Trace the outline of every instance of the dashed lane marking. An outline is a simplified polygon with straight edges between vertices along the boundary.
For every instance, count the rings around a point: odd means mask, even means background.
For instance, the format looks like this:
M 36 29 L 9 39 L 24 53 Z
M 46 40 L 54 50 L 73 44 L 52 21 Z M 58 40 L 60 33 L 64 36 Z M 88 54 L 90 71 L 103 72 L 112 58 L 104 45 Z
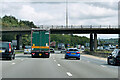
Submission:
M 15 63 L 12 63 L 13 66 Z
M 73 75 L 69 72 L 67 72 L 67 75 L 71 77 Z
M 58 64 L 56 64 L 60 67 L 62 65 Z
M 101 67 L 105 67 L 107 66 L 101 65 Z

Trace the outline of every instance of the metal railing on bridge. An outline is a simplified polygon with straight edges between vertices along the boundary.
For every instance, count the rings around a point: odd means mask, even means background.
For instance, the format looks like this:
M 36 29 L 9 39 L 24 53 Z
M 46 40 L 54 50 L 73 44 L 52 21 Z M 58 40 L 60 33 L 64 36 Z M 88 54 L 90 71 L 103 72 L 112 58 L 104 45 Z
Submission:
M 75 29 L 79 28 L 80 29 L 81 28 L 82 29 L 86 28 L 84 29 L 89 28 L 94 28 L 98 29 L 97 28 L 99 29 L 102 28 L 100 29 L 104 28 L 108 29 L 112 28 L 116 28 L 114 29 L 118 28 L 116 29 L 120 28 L 120 27 L 117 26 L 119 25 L 72 25 L 68 26 L 58 25 L 40 25 L 37 27 L 40 27 L 40 29 L 73 29 L 77 28 Z

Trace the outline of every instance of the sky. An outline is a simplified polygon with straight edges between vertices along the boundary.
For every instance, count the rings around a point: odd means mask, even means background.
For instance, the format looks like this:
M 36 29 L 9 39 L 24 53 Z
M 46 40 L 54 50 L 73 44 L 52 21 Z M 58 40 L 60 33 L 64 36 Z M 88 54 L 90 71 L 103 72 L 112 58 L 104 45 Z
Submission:
M 35 25 L 64 25 L 66 24 L 65 19 L 66 21 L 66 5 L 65 0 L 33 0 L 3 0 L 0 2 L 1 10 L 0 17 L 2 17 L 5 15 L 10 15 L 14 16 L 19 20 L 26 20 L 33 21 Z M 83 0 L 68 0 L 68 25 L 104 25 L 118 25 L 118 0 Z M 104 39 L 109 38 L 118 38 L 118 35 L 116 34 L 104 35 L 106 34 L 100 34 L 99 33 L 98 38 Z M 79 36 L 85 36 L 89 37 L 89 34 L 79 34 Z

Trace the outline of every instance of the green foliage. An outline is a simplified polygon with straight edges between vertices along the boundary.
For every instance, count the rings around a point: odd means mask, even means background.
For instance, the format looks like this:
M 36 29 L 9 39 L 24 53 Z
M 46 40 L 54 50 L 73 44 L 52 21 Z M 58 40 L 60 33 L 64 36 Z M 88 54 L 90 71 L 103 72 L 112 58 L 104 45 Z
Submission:
M 33 22 L 27 21 L 21 21 L 23 20 L 18 21 L 18 19 L 17 19 L 13 16 L 9 16 L 5 15 L 4 17 L 0 18 L 2 20 L 2 24 L 1 22 L 0 25 L 2 25 L 2 27 L 28 27 L 32 28 L 36 27 Z
M 7 27 L 18 27 L 18 19 L 14 18 L 16 17 L 11 16 L 7 16 L 5 15 L 2 19 L 2 26 Z
M 25 34 L 27 35 L 23 35 L 22 38 L 22 43 L 24 46 L 27 45 L 31 45 L 31 35 Z
M 54 41 L 56 41 L 56 44 L 60 43 L 69 44 L 72 46 L 80 44 L 81 45 L 86 45 L 84 44 L 89 42 L 89 38 L 85 37 L 75 36 L 77 35 L 73 36 L 75 35 L 69 35 L 55 34 L 51 34 L 51 42 Z

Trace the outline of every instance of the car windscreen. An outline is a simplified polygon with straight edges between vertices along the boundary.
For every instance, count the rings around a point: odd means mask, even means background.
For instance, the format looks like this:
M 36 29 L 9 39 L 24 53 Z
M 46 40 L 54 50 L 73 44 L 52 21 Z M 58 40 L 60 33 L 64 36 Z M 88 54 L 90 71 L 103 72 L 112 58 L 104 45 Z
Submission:
M 76 49 L 70 49 L 67 51 L 79 51 Z
M 31 46 L 25 46 L 25 49 L 31 49 Z

